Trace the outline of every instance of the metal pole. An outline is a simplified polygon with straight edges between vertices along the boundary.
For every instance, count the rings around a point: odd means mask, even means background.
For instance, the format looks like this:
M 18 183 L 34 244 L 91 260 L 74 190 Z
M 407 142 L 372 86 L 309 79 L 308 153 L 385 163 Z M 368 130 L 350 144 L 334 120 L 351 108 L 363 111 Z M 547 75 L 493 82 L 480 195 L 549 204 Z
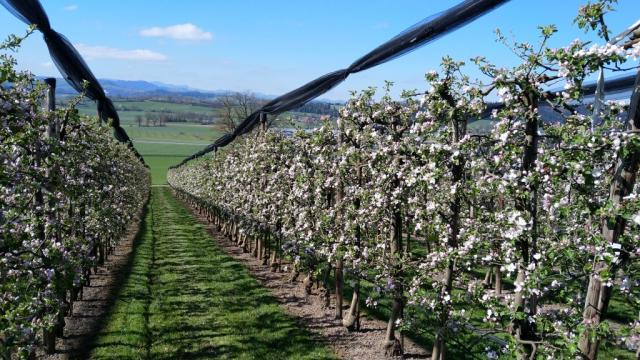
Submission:
M 47 111 L 51 112 L 55 111 L 56 107 L 56 98 L 55 94 L 56 90 L 56 78 L 48 78 L 43 81 L 48 85 L 46 96 L 46 101 Z M 55 117 L 51 116 L 50 119 L 47 133 L 49 137 L 54 137 L 58 132 L 58 122 Z

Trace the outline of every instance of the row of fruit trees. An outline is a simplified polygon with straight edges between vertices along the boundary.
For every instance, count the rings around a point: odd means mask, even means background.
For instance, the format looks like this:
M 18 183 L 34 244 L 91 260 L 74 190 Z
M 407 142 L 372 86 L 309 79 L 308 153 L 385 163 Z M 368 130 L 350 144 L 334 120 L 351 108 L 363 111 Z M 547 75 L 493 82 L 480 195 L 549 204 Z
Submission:
M 91 270 L 104 261 L 136 215 L 140 213 L 147 198 L 150 185 L 148 170 L 128 147 L 115 141 L 107 127 L 96 124 L 96 120 L 83 118 L 72 108 L 48 111 L 44 107 L 44 95 L 48 90 L 29 74 L 16 71 L 11 52 L 18 49 L 22 39 L 13 36 L 0 45 L 0 132 L 0 359 L 32 357 L 40 344 L 50 352 L 55 349 L 56 336 L 63 334 L 64 318 L 73 308 L 73 302 L 81 296 L 83 286 L 89 285 Z
M 405 333 L 433 344 L 432 359 L 469 357 L 510 358 L 594 358 L 632 357 L 640 346 L 640 262 L 640 200 L 635 181 L 640 159 L 640 93 L 636 86 L 631 101 L 607 101 L 594 106 L 581 92 L 583 81 L 602 69 L 618 69 L 633 65 L 640 55 L 638 41 L 616 45 L 608 42 L 610 34 L 603 20 L 612 1 L 596 1 L 581 8 L 576 23 L 582 28 L 596 31 L 604 45 L 575 40 L 561 49 L 547 46 L 556 31 L 554 26 L 540 27 L 540 44 L 512 43 L 499 34 L 499 41 L 510 47 L 522 62 L 517 67 L 497 67 L 481 56 L 472 61 L 490 81 L 470 80 L 464 63 L 444 58 L 441 70 L 427 73 L 427 92 L 405 91 L 399 100 L 371 89 L 353 95 L 336 120 L 312 132 L 300 132 L 288 138 L 269 131 L 247 136 L 221 152 L 170 171 L 168 180 L 175 191 L 195 202 L 248 251 L 262 257 L 265 246 L 272 248 L 271 264 L 274 270 L 286 263 L 292 271 L 323 283 L 327 293 L 336 290 L 340 319 L 343 290 L 354 297 L 342 323 L 351 330 L 358 330 L 360 309 L 363 304 L 389 319 L 386 339 L 380 339 L 389 355 L 402 352 L 400 340 Z M 491 130 L 481 134 L 468 131 L 469 120 L 491 118 Z M 495 93 L 503 105 L 491 107 L 485 99 Z M 548 121 L 545 114 L 552 114 L 561 121 Z M 547 90 L 559 86 L 565 88 L 554 93 Z

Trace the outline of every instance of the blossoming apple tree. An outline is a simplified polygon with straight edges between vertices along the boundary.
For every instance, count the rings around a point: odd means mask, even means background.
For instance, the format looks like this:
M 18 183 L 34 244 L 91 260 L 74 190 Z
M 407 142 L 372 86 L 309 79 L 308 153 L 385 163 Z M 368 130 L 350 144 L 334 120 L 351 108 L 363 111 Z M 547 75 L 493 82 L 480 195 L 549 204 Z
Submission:
M 43 110 L 43 96 L 46 88 L 27 73 L 14 71 L 15 62 L 8 52 L 17 49 L 22 39 L 11 36 L 0 48 L 4 52 L 0 59 L 0 247 L 0 358 L 26 358 L 32 355 L 38 345 L 43 343 L 49 349 L 55 348 L 55 336 L 60 334 L 64 325 L 64 316 L 72 311 L 73 303 L 81 293 L 82 287 L 88 283 L 91 269 L 105 259 L 109 252 L 123 235 L 134 216 L 140 212 L 148 194 L 150 184 L 148 171 L 129 148 L 116 142 L 106 128 L 80 116 L 73 107 L 53 111 Z
M 389 317 L 386 338 L 381 340 L 388 355 L 402 353 L 402 335 L 426 333 L 433 343 L 432 360 L 458 353 L 480 353 L 493 358 L 597 358 L 599 349 L 617 348 L 638 351 L 638 316 L 612 320 L 607 315 L 612 301 L 637 311 L 640 208 L 635 179 L 640 159 L 637 132 L 640 121 L 640 91 L 636 85 L 630 103 L 584 98 L 583 81 L 603 69 L 618 70 L 640 57 L 640 45 L 633 41 L 622 44 L 611 43 L 604 19 L 613 2 L 602 0 L 583 6 L 575 22 L 582 28 L 595 31 L 603 45 L 577 40 L 561 48 L 550 48 L 549 41 L 557 31 L 554 26 L 541 27 L 539 44 L 512 42 L 499 33 L 498 39 L 522 60 L 516 67 L 498 67 L 482 56 L 472 60 L 485 77 L 477 81 L 464 74 L 467 65 L 445 57 L 441 70 L 427 73 L 428 90 L 421 94 L 409 90 L 396 100 L 386 92 L 378 99 L 373 88 L 355 95 L 341 110 L 338 120 L 312 132 L 300 132 L 289 138 L 270 130 L 247 136 L 217 154 L 169 171 L 169 182 L 178 194 L 208 213 L 221 229 L 275 270 L 286 264 L 295 274 L 304 273 L 307 292 L 314 280 L 323 281 L 325 297 L 331 291 L 328 279 L 333 271 L 338 317 L 342 318 L 342 284 L 352 287 L 353 298 L 342 324 L 351 331 L 357 331 L 361 305 L 384 306 Z M 493 122 L 490 131 L 473 133 L 467 124 L 484 118 Z M 500 98 L 499 105 L 485 101 L 492 94 Z M 563 90 L 548 91 L 563 84 Z

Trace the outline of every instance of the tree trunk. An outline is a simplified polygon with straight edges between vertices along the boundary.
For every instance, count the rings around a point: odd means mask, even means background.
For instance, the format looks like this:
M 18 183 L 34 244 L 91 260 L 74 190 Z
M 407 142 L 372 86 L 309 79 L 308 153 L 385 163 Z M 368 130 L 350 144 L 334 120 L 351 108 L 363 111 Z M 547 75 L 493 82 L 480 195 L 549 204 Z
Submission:
M 346 317 L 343 321 L 343 326 L 347 328 L 348 331 L 360 331 L 360 325 L 359 317 L 360 311 L 360 279 L 357 271 L 354 271 L 355 281 L 355 285 L 353 291 L 351 304 Z M 355 242 L 356 252 L 355 257 L 360 260 L 361 254 L 361 229 L 359 225 L 356 227 Z M 358 181 L 358 185 L 362 187 L 362 166 L 359 166 L 357 171 Z M 357 212 L 360 208 L 361 204 L 360 199 L 355 199 L 354 206 Z
M 394 214 L 392 236 L 389 256 L 391 257 L 393 272 L 391 281 L 393 285 L 392 293 L 394 294 L 391 314 L 388 322 L 385 340 L 385 354 L 388 356 L 401 356 L 403 352 L 400 342 L 395 336 L 395 330 L 396 322 L 401 316 L 403 309 L 403 293 L 402 284 L 398 279 L 401 275 L 401 271 L 396 257 L 402 253 L 402 218 L 400 209 L 395 209 Z
M 323 272 L 323 287 L 321 291 L 321 293 L 323 297 L 323 309 L 327 309 L 330 307 L 331 299 L 330 301 L 331 292 L 329 286 L 329 278 L 331 271 L 331 266 L 330 266 L 325 270 Z
M 101 265 L 103 265 L 105 261 L 105 254 L 104 239 L 100 239 L 98 244 L 99 256 L 98 263 Z
M 490 288 L 493 284 L 493 272 L 494 266 L 489 266 L 485 274 L 485 277 L 483 282 L 483 286 L 486 288 Z
M 610 286 L 605 286 L 598 276 L 600 272 L 608 267 L 606 263 L 600 262 L 595 265 L 590 278 L 584 305 L 583 321 L 587 326 L 587 330 L 580 336 L 579 351 L 585 359 L 593 360 L 597 358 L 600 339 L 596 337 L 592 339 L 589 335 L 589 330 L 597 327 L 605 318 L 612 290 Z M 609 199 L 616 209 L 622 205 L 623 199 L 633 191 L 640 161 L 640 154 L 636 148 L 632 147 L 625 157 L 620 156 L 616 168 L 610 191 Z M 626 226 L 626 221 L 621 215 L 614 218 L 604 219 L 602 226 L 602 236 L 610 244 L 618 243 L 620 238 L 623 234 Z M 629 110 L 628 125 L 630 130 L 635 131 L 640 130 L 640 71 L 638 71 Z M 615 274 L 615 266 L 610 273 Z
M 264 234 L 260 233 L 262 234 L 258 234 L 257 239 L 257 243 L 256 250 L 257 254 L 256 258 L 259 260 L 262 260 L 264 243 Z
M 270 268 L 272 272 L 276 272 L 279 270 L 279 266 L 277 252 L 279 245 L 278 246 L 279 240 L 279 239 L 274 236 L 273 243 L 274 241 L 273 251 L 272 249 L 270 263 Z
M 404 250 L 405 257 L 409 258 L 410 257 L 411 247 L 411 231 L 408 231 L 407 234 L 406 242 Z
M 450 249 L 457 249 L 460 230 L 460 223 L 462 198 L 459 189 L 464 179 L 465 173 L 465 160 L 461 156 L 457 161 L 451 164 L 451 171 L 453 187 L 458 189 L 449 205 L 450 214 L 450 218 L 447 219 L 451 228 L 447 243 Z M 440 315 L 439 326 L 432 352 L 432 360 L 440 360 L 445 351 L 445 336 L 447 332 L 449 316 L 448 315 L 449 304 L 442 301 L 443 307 Z M 466 131 L 466 118 L 459 119 L 455 111 L 451 120 L 452 132 L 451 142 L 455 147 L 465 135 Z M 455 276 L 455 258 L 449 258 L 441 299 L 452 294 L 453 277 Z M 449 94 L 445 94 L 445 97 L 448 101 L 448 105 L 455 109 L 455 103 Z
M 521 235 L 517 242 L 517 246 L 520 252 L 520 256 L 516 282 L 524 284 L 526 281 L 526 269 L 530 261 L 530 254 L 535 247 L 537 242 L 537 191 L 534 185 L 530 185 L 525 198 L 516 199 L 516 207 L 520 212 L 530 214 L 532 225 L 528 234 Z M 523 173 L 528 173 L 534 169 L 537 158 L 539 138 L 539 117 L 535 114 L 528 115 L 525 131 L 526 137 L 522 167 Z M 517 338 L 515 339 L 528 341 L 535 340 L 535 331 L 534 326 L 525 318 L 536 312 L 535 303 L 529 303 L 529 310 L 524 319 L 513 319 L 510 326 L 511 334 Z M 518 312 L 525 313 L 525 298 L 521 291 L 514 297 L 513 307 Z M 532 350 L 531 345 L 521 345 L 518 353 L 519 358 L 528 358 Z M 527 103 L 531 106 L 537 105 L 538 101 L 534 94 L 529 94 L 527 98 Z
M 56 350 L 56 339 L 55 332 L 52 330 L 44 330 L 43 335 L 43 343 L 45 350 L 46 354 L 51 355 L 55 354 Z
M 360 281 L 356 280 L 355 286 L 354 286 L 351 304 L 346 317 L 343 321 L 343 326 L 347 328 L 348 331 L 360 331 L 359 327 L 360 295 Z
M 262 253 L 263 252 L 261 257 L 262 261 L 262 265 L 268 265 L 268 259 L 269 239 L 269 234 L 267 233 L 265 233 L 264 238 L 262 249 Z
M 305 301 L 308 301 L 309 296 L 312 294 L 313 281 L 313 277 L 312 272 L 309 272 L 303 281 L 303 285 L 305 297 Z
M 433 348 L 432 353 L 432 360 L 440 360 L 441 354 L 445 353 L 445 335 L 447 331 L 448 313 L 448 305 L 443 303 L 443 307 L 439 322 L 439 328 Z M 459 224 L 460 212 L 459 214 L 460 197 L 456 196 L 454 202 L 451 206 L 452 211 L 451 228 L 451 233 L 448 246 L 454 249 L 458 247 Z M 455 272 L 455 260 L 449 258 L 445 279 L 445 284 L 441 296 L 451 296 L 452 291 L 453 279 Z M 453 178 L 456 178 L 455 173 Z
M 399 318 L 399 317 L 402 312 L 403 305 L 401 301 L 396 301 L 395 298 L 392 306 L 391 313 L 387 327 L 385 340 L 386 340 L 384 347 L 385 347 L 385 355 L 391 357 L 402 356 L 403 350 L 400 342 L 395 336 L 395 323 Z
M 254 239 L 254 244 L 252 252 L 252 256 L 255 258 L 258 258 L 258 254 L 260 245 L 260 235 L 258 234 Z

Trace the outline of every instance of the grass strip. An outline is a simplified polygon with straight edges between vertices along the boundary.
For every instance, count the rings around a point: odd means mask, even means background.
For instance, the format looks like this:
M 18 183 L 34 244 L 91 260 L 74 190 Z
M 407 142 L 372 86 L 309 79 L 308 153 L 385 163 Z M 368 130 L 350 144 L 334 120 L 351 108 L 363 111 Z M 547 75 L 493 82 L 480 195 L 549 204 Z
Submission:
M 150 206 L 142 230 L 136 242 L 129 275 L 122 285 L 116 303 L 94 345 L 91 357 L 95 359 L 201 359 L 208 358 L 231 359 L 333 359 L 331 352 L 283 311 L 268 291 L 258 283 L 242 265 L 222 252 L 195 218 L 172 197 L 168 188 L 153 188 Z

